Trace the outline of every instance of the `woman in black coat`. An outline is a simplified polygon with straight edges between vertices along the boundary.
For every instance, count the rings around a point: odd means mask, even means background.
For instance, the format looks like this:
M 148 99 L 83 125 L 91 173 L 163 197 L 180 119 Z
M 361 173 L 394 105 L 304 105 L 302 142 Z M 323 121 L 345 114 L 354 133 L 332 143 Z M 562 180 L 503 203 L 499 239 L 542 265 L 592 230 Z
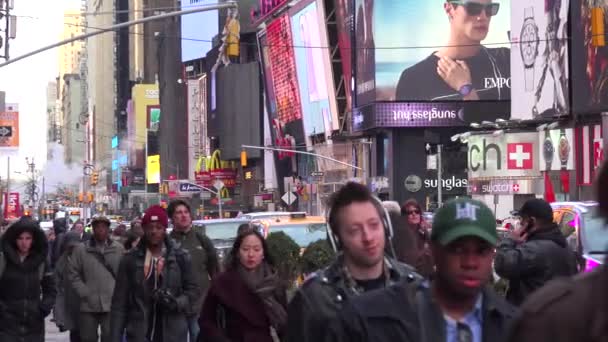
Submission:
M 22 218 L 9 227 L 3 236 L 0 244 L 2 249 L 0 253 L 0 342 L 44 342 L 45 324 L 44 319 L 50 313 L 55 301 L 56 290 L 53 278 L 46 261 L 48 248 L 47 240 L 45 234 L 36 222 L 28 218 Z
M 201 330 L 199 341 L 228 342 L 275 342 L 280 339 L 281 333 L 284 329 L 287 317 L 286 308 L 287 303 L 285 290 L 274 267 L 263 237 L 257 230 L 249 229 L 239 234 L 233 246 L 230 256 L 231 262 L 226 271 L 213 279 L 211 287 L 206 297 L 200 317 L 199 323 Z

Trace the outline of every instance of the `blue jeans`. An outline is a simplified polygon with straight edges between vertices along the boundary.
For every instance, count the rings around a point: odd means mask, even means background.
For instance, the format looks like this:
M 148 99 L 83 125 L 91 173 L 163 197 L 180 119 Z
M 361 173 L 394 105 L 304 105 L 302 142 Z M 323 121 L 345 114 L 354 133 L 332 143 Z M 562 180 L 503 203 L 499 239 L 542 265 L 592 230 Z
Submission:
M 197 338 L 200 332 L 199 322 L 198 324 L 199 315 L 188 316 L 189 341 L 192 342 L 198 342 Z

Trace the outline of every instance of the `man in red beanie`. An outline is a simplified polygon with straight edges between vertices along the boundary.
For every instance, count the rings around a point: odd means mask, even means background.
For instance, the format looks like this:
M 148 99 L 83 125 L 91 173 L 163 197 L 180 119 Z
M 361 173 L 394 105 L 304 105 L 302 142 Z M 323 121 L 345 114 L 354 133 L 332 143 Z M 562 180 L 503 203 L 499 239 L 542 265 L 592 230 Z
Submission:
M 112 341 L 120 341 L 125 333 L 128 341 L 142 342 L 147 341 L 153 342 L 186 341 L 188 333 L 187 311 L 190 303 L 200 296 L 200 290 L 192 276 L 190 258 L 187 252 L 177 247 L 167 234 L 168 218 L 165 210 L 156 204 L 147 209 L 142 220 L 144 236 L 140 244 L 122 259 L 117 276 L 115 290 L 112 302 L 112 310 L 111 323 Z

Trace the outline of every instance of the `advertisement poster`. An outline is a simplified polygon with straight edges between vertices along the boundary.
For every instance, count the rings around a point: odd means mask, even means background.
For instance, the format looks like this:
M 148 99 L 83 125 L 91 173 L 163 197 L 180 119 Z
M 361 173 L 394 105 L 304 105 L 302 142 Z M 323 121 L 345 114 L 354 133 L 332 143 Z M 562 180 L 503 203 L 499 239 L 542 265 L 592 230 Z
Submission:
M 564 129 L 548 130 L 539 133 L 539 155 L 542 155 L 540 169 L 541 171 L 560 170 L 575 170 L 574 132 L 573 129 L 562 128 Z
M 571 22 L 572 31 L 571 35 L 572 101 L 572 112 L 578 114 L 591 114 L 608 110 L 608 47 L 595 46 L 593 42 L 592 25 L 592 12 L 601 13 L 603 10 L 604 31 L 608 33 L 608 0 L 571 0 Z M 608 44 L 608 34 L 604 39 Z
M 17 150 L 19 147 L 19 111 L 17 105 L 8 105 L 8 103 L 5 107 L 6 111 L 0 113 L 0 151 L 4 151 Z
M 304 132 L 308 136 L 325 133 L 328 137 L 332 131 L 339 128 L 331 70 L 330 59 L 327 38 L 327 34 L 324 23 L 322 8 L 318 7 L 315 0 L 300 9 L 296 8 L 291 18 L 291 26 L 299 90 L 301 97 L 301 103 L 303 116 Z
M 352 43 L 351 43 L 354 20 L 353 10 L 354 0 L 336 0 L 336 17 L 338 36 L 338 42 L 340 51 L 344 84 L 346 89 L 347 107 L 352 109 L 352 89 L 353 83 L 352 60 L 353 52 L 351 47 Z
M 151 155 L 147 157 L 146 177 L 148 184 L 156 184 L 160 183 L 160 177 L 161 179 L 160 170 L 160 155 Z
M 16 192 L 11 192 L 10 194 L 4 193 L 5 206 L 4 217 L 6 219 L 18 219 L 21 215 L 20 194 Z M 8 195 L 8 199 L 6 198 Z
M 285 123 L 289 123 L 302 118 L 302 111 L 300 103 L 300 96 L 298 88 L 298 81 L 296 73 L 296 69 L 290 19 L 285 15 L 276 19 L 269 24 L 267 28 L 267 37 L 268 41 L 270 66 L 277 106 L 277 115 L 280 120 Z
M 356 68 L 357 106 L 361 106 L 371 101 L 474 101 L 478 100 L 507 101 L 511 100 L 510 87 L 510 46 L 509 41 L 510 19 L 510 2 L 505 0 L 501 1 L 482 0 L 473 2 L 451 1 L 412 1 L 356 0 L 356 26 L 355 32 L 357 45 Z
M 264 87 L 267 103 L 266 103 L 270 117 L 273 119 L 277 117 L 277 108 L 276 99 L 274 91 L 274 86 L 271 68 L 270 49 L 268 45 L 268 39 L 266 33 L 260 33 L 258 36 L 258 45 L 260 48 L 260 59 L 262 62 L 263 69 L 262 69 L 264 81 Z
M 511 103 L 511 119 L 533 119 L 539 117 L 555 117 L 569 114 L 569 93 L 568 24 L 569 0 L 556 1 L 534 0 L 511 0 L 511 42 L 513 43 L 511 51 L 511 68 L 512 72 L 511 87 L 512 98 L 517 99 Z

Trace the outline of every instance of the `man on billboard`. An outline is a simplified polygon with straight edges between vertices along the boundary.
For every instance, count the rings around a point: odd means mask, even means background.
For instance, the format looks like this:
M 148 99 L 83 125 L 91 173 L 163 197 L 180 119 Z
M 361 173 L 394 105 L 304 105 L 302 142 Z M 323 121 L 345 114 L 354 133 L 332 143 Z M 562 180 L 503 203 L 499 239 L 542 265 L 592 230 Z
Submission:
M 444 10 L 450 22 L 449 38 L 445 45 L 420 62 L 403 71 L 399 80 L 396 92 L 396 101 L 402 101 L 421 100 L 436 101 L 510 100 L 510 52 L 508 48 L 487 48 L 480 44 L 488 35 L 492 17 L 498 14 L 500 4 L 491 0 L 447 0 L 444 4 Z

